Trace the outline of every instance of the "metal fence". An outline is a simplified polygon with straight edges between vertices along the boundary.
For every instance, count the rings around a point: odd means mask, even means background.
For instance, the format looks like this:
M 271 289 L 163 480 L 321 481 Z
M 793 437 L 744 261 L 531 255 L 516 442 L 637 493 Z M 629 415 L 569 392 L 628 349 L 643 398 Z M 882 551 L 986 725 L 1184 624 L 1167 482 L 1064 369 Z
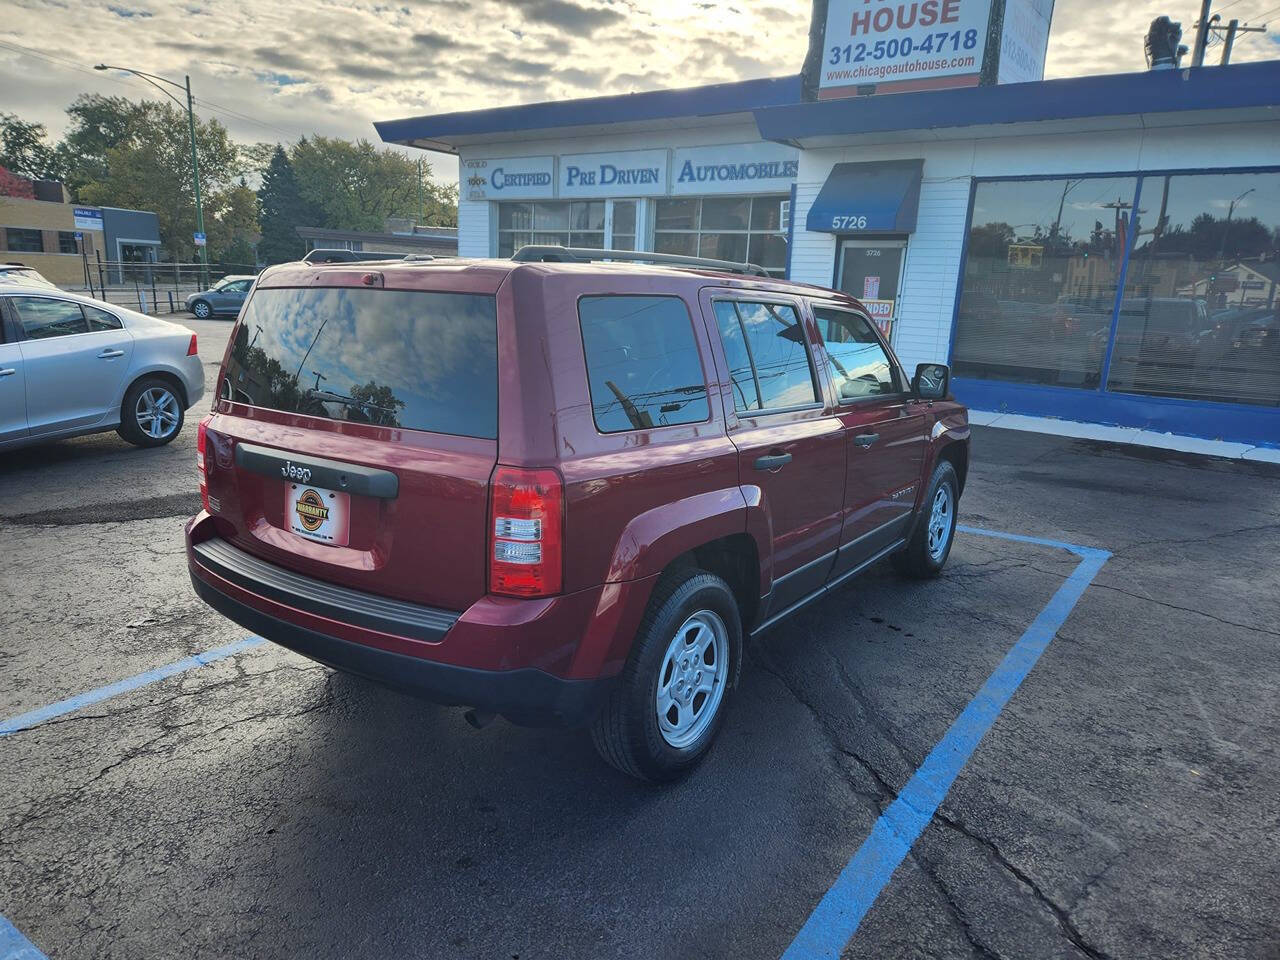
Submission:
M 204 290 L 228 275 L 255 276 L 260 268 L 251 264 L 209 263 L 156 263 L 86 259 L 83 285 L 68 288 L 110 303 L 153 315 L 185 312 L 185 300 L 188 295 Z

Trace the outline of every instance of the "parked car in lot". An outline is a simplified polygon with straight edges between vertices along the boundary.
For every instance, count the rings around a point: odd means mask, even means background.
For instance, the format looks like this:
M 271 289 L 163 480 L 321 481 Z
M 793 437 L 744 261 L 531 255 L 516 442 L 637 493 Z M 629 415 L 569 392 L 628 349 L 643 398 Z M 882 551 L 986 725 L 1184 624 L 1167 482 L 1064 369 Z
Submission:
M 126 440 L 138 446 L 158 446 L 172 441 L 182 430 L 185 411 L 202 399 L 204 382 L 195 333 L 185 327 L 96 300 L 43 286 L 0 285 L 0 449 L 72 436 L 115 430 Z
M 185 301 L 185 308 L 199 319 L 207 319 L 215 315 L 221 314 L 237 315 L 242 307 L 256 277 L 252 275 L 228 275 L 215 283 L 206 290 L 190 294 Z
M 17 263 L 0 264 L 0 286 L 37 286 L 52 289 L 58 289 L 55 285 L 33 268 Z
M 701 260 L 685 266 L 585 262 L 592 252 L 525 248 L 516 259 L 321 267 L 286 264 L 263 272 L 230 340 L 213 413 L 201 423 L 198 442 L 203 510 L 186 525 L 190 574 L 197 594 L 246 629 L 336 668 L 371 677 L 442 703 L 470 706 L 476 723 L 498 712 L 519 723 L 588 724 L 602 757 L 629 774 L 658 781 L 679 776 L 706 754 L 741 669 L 744 643 L 886 556 L 911 577 L 936 577 L 948 558 L 969 460 L 967 410 L 949 396 L 947 367 L 922 363 L 910 380 L 860 303 L 832 290 L 724 271 Z

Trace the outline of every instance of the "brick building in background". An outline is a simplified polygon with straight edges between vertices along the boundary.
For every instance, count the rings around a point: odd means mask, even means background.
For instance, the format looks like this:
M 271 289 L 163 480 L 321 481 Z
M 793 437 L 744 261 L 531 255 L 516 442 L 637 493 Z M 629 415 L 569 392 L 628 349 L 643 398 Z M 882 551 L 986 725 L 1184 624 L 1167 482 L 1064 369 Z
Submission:
M 146 263 L 157 261 L 160 248 L 158 218 L 154 212 L 73 204 L 65 187 L 60 182 L 30 180 L 0 169 L 0 262 L 29 265 L 59 286 L 71 288 L 86 286 L 85 267 L 86 257 L 97 283 L 97 261 Z

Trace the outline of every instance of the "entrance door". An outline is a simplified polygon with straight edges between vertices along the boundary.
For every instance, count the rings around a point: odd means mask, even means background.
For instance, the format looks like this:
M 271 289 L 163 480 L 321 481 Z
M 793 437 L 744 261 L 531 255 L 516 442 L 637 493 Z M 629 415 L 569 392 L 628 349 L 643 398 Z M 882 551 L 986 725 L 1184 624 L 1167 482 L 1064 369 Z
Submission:
M 892 342 L 892 328 L 898 309 L 907 240 L 842 240 L 837 265 L 837 288 L 862 302 L 888 341 Z

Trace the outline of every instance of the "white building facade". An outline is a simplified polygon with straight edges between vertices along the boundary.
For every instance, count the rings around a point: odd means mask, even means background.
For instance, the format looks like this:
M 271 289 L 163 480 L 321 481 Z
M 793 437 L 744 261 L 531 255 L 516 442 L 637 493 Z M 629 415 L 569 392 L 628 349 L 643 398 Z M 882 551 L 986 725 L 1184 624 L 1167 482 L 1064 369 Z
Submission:
M 456 152 L 460 163 L 459 254 L 503 257 L 528 244 L 657 251 L 757 263 L 776 275 L 842 289 L 863 301 L 908 369 L 925 360 L 951 364 L 955 394 L 976 409 L 1108 424 L 1270 446 L 1280 443 L 1280 64 L 1266 63 L 802 103 L 798 77 L 379 123 L 384 140 Z

